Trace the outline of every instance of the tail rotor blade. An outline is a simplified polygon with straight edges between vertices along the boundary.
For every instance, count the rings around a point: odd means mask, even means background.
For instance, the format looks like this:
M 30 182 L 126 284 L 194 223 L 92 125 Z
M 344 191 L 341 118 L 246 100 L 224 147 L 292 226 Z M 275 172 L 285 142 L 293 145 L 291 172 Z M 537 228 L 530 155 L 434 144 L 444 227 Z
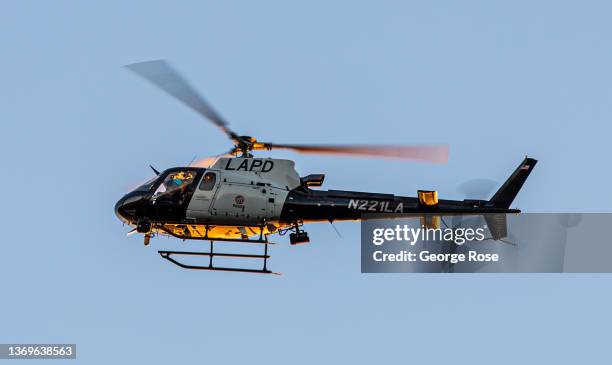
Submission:
M 489 198 L 492 192 L 498 185 L 498 183 L 490 179 L 481 178 L 479 179 L 475 179 L 469 180 L 461 184 L 457 188 L 463 195 L 466 199 L 474 199 L 485 200 Z

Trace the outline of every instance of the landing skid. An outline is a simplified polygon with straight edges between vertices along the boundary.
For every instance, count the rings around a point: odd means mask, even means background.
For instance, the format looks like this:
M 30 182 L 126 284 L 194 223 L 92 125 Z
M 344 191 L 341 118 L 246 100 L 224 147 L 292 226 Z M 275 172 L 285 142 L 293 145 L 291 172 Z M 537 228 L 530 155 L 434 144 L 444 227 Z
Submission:
M 210 252 L 169 251 L 158 251 L 161 257 L 178 266 L 185 269 L 234 272 L 268 274 L 280 275 L 281 274 L 270 271 L 267 267 L 267 260 L 271 257 L 268 254 L 268 245 L 273 243 L 265 241 L 260 243 L 264 244 L 264 255 L 252 254 L 224 253 L 216 253 L 213 249 L 213 241 L 210 242 Z M 237 268 L 233 267 L 221 267 L 213 265 L 213 257 L 218 257 L 244 259 L 256 259 L 263 260 L 263 265 L 262 269 Z M 206 266 L 186 264 L 179 261 L 172 257 L 173 255 L 178 256 L 200 256 L 209 257 L 209 262 Z M 235 242 L 243 242 L 239 240 L 233 240 Z

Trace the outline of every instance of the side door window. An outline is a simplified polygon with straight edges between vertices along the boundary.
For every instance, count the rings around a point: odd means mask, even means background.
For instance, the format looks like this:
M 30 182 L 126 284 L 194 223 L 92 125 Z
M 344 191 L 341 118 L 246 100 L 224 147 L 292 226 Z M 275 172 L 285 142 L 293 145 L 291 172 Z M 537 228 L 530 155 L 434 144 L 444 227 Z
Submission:
M 216 183 L 217 176 L 216 173 L 212 172 L 206 172 L 203 177 L 199 186 L 198 189 L 202 191 L 211 191 L 214 187 Z
M 188 214 L 196 218 L 201 218 L 209 216 L 209 211 L 217 189 L 216 189 L 219 179 L 219 174 L 216 172 L 206 171 L 200 180 L 191 202 L 188 208 Z

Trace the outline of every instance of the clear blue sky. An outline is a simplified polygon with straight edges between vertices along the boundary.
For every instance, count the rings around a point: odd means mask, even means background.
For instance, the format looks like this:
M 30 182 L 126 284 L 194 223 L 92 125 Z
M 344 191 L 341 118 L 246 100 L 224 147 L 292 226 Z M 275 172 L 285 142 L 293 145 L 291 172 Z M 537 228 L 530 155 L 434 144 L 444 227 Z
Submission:
M 609 2 L 522 1 L 500 2 L 269 2 L 65 2 L 4 1 L 0 6 L 0 82 L 3 221 L 0 312 L 0 342 L 77 342 L 79 363 L 106 364 L 114 362 L 159 364 L 184 362 L 294 364 L 331 363 L 409 363 L 596 364 L 609 362 L 610 275 L 361 275 L 358 223 L 338 223 L 343 240 L 326 224 L 307 227 L 313 243 L 291 248 L 284 239 L 272 251 L 272 268 L 285 274 L 278 277 L 183 271 L 161 260 L 155 251 L 161 247 L 188 248 L 179 241 L 159 239 L 146 248 L 114 217 L 113 206 L 129 187 L 150 176 L 149 162 L 160 169 L 188 163 L 194 155 L 203 156 L 223 151 L 229 146 L 221 134 L 197 115 L 120 67 L 127 63 L 160 58 L 170 59 L 240 132 L 280 142 L 450 143 L 451 163 L 443 166 L 396 162 L 275 154 L 296 159 L 300 173 L 327 173 L 326 187 L 412 195 L 418 188 L 437 189 L 441 197 L 462 198 L 455 186 L 474 177 L 502 181 L 527 153 L 541 160 L 515 204 L 529 212 L 610 212 L 609 144 L 612 112 L 612 27 Z

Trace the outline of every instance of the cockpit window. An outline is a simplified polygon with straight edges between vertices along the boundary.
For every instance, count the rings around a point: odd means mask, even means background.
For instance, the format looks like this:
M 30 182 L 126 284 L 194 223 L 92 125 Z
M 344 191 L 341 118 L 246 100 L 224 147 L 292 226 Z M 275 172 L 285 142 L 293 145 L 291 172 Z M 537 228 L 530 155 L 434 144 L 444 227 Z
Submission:
M 181 191 L 185 191 L 188 186 L 192 183 L 195 177 L 195 172 L 191 171 L 177 171 L 169 174 L 159 186 L 156 190 L 153 196 L 155 198 L 162 195 L 172 195 L 172 193 Z
M 202 180 L 199 186 L 199 190 L 209 191 L 212 190 L 215 184 L 216 180 L 216 174 L 212 172 L 207 172 L 202 179 Z

